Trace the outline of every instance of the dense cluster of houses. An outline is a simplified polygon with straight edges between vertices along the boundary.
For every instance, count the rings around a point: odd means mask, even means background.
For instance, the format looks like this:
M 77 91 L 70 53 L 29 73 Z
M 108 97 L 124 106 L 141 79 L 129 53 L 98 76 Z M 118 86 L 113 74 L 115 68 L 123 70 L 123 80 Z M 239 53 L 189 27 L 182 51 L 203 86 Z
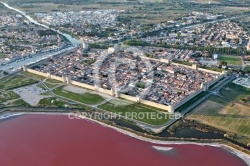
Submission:
M 179 31 L 161 34 L 154 36 L 149 36 L 142 39 L 144 41 L 153 44 L 157 44 L 159 43 L 171 45 L 186 46 L 194 46 L 198 47 L 200 46 L 204 47 L 208 46 L 221 47 L 227 47 L 236 48 L 240 46 L 244 43 L 244 41 L 248 40 L 248 37 L 246 32 L 238 23 L 230 21 L 221 21 L 223 22 L 212 23 L 196 26 L 183 29 Z
M 217 79 L 219 74 L 214 74 L 198 70 L 169 63 L 165 63 L 153 60 L 146 60 L 134 53 L 127 51 L 120 51 L 110 54 L 106 51 L 100 52 L 102 51 L 91 51 L 87 53 L 76 52 L 66 55 L 61 55 L 54 57 L 47 62 L 37 65 L 32 69 L 46 73 L 50 73 L 57 76 L 69 76 L 73 80 L 91 85 L 97 85 L 105 89 L 109 89 L 114 88 L 122 93 L 132 96 L 140 96 L 150 101 L 167 105 L 172 104 L 176 104 L 183 99 L 195 92 L 201 89 L 203 83 L 211 82 Z
M 61 37 L 57 34 L 50 34 L 46 35 L 45 31 L 47 31 L 42 27 L 40 27 L 30 23 L 30 22 L 19 15 L 11 15 L 5 16 L 0 17 L 0 19 L 7 21 L 8 22 L 1 22 L 2 25 L 8 24 L 8 28 L 4 27 L 0 28 L 0 54 L 4 55 L 4 59 L 0 59 L 0 64 L 8 63 L 9 62 L 19 60 L 26 57 L 31 56 L 34 54 L 52 50 L 61 47 L 64 43 Z
M 56 12 L 42 13 L 38 13 L 34 14 L 38 17 L 38 19 L 47 24 L 54 26 L 62 26 L 69 25 L 76 28 L 88 28 L 89 25 L 93 25 L 108 26 L 116 23 L 117 12 L 118 11 L 114 10 L 109 9 L 111 10 L 104 10 L 88 11 L 84 11 L 76 12 L 72 11 L 66 12 Z

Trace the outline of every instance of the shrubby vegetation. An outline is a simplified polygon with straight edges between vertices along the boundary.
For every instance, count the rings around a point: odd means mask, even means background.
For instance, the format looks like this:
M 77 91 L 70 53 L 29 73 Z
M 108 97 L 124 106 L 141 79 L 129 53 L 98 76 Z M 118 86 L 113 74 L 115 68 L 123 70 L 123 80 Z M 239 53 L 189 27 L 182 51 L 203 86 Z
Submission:
M 174 59 L 176 60 L 173 60 L 173 62 L 185 65 L 189 66 L 193 66 L 191 65 L 193 64 L 187 61 L 183 61 L 179 60 Z
M 240 48 L 235 49 L 233 48 L 218 48 L 211 46 L 204 47 L 200 46 L 201 47 L 193 46 L 189 46 L 173 45 L 169 45 L 164 43 L 152 44 L 145 42 L 137 40 L 127 40 L 122 43 L 126 45 L 137 46 L 154 46 L 168 48 L 183 49 L 187 49 L 197 51 L 208 51 L 210 54 L 216 52 L 216 53 L 225 54 L 231 54 L 235 55 L 235 54 L 239 55 L 241 53 L 242 49 Z

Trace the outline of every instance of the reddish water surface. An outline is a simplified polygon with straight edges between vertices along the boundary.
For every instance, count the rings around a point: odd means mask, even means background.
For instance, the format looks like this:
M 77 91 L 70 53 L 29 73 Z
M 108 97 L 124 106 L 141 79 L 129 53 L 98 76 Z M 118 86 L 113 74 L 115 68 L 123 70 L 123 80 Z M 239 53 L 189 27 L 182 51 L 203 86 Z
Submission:
M 188 145 L 163 145 L 166 147 L 174 147 L 169 151 L 160 151 L 153 148 L 154 144 L 142 141 L 128 136 L 109 128 L 104 127 L 98 124 L 83 120 L 70 120 L 67 116 L 57 115 L 23 115 L 18 117 L 14 117 L 0 122 L 0 166 L 100 166 L 159 166 L 163 165 L 168 166 L 219 166 L 223 165 L 228 166 L 241 166 L 246 165 L 243 160 L 235 156 L 231 153 L 221 148 L 208 146 Z

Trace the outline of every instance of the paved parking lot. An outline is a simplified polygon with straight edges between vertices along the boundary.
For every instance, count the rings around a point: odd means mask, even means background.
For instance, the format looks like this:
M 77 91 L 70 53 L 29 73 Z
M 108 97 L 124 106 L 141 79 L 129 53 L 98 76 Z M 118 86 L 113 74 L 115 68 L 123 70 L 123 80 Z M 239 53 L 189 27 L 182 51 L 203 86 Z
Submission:
M 20 95 L 21 98 L 26 102 L 32 106 L 36 106 L 39 102 L 42 99 L 46 97 L 47 97 L 49 96 L 44 96 L 39 94 L 43 93 L 47 91 L 37 86 L 39 84 L 34 84 L 32 85 L 31 85 L 15 89 L 16 90 L 12 90 L 17 94 Z

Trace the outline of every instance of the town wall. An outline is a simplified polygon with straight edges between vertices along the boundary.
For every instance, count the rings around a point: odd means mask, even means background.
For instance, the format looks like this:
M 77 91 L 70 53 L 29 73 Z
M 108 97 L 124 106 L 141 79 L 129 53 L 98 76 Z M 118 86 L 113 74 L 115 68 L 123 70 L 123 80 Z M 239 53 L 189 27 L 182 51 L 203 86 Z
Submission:
M 145 105 L 153 107 L 164 110 L 164 111 L 169 112 L 171 111 L 171 106 L 167 106 L 162 104 L 160 104 L 150 101 L 142 99 L 139 100 L 139 102 L 137 97 L 135 97 L 123 94 L 120 94 L 119 96 L 124 99 L 135 102 L 138 102 Z
M 201 68 L 197 68 L 197 70 L 202 71 L 209 73 L 216 74 L 220 74 L 221 75 L 223 73 L 219 72 L 210 70 Z
M 197 70 L 206 72 L 214 74 L 218 74 L 220 75 L 223 73 L 215 71 L 202 68 L 198 68 L 196 64 L 194 64 L 191 66 L 186 65 L 178 63 L 172 62 L 171 63 L 173 65 L 174 65 L 188 68 Z M 151 60 L 157 61 L 165 63 L 170 63 L 170 62 L 169 60 L 165 59 L 158 59 L 146 57 L 142 56 L 141 58 Z
M 137 97 L 126 95 L 121 93 L 120 95 L 119 93 L 119 97 L 130 101 L 137 102 L 138 98 L 137 100 Z
M 99 87 L 98 89 L 98 93 L 99 92 L 110 95 L 111 97 L 113 95 L 111 90 L 106 89 L 102 88 Z
M 48 76 L 48 74 L 46 73 L 41 72 L 31 69 L 27 68 L 26 71 L 30 73 L 34 74 L 45 77 L 46 79 Z
M 179 103 L 173 106 L 168 106 L 150 101 L 142 99 L 138 99 L 138 97 L 131 96 L 119 93 L 119 96 L 116 96 L 130 101 L 136 102 L 150 106 L 164 110 L 170 112 L 172 112 L 179 107 L 187 102 L 194 97 L 203 92 L 203 89 L 200 89 L 179 102 Z M 91 90 L 100 92 L 105 94 L 112 95 L 110 96 L 114 95 L 111 90 L 105 89 L 91 85 L 86 84 L 75 81 L 70 81 L 70 84 L 73 85 Z M 41 76 L 48 78 L 50 76 L 51 79 L 54 79 L 59 81 L 64 82 L 64 81 L 63 77 L 60 77 L 46 73 L 40 72 L 32 69 L 26 68 L 25 70 L 28 72 Z M 211 82 L 207 83 L 210 86 L 217 82 L 219 80 L 223 77 L 224 77 L 224 74 L 216 72 L 214 73 L 219 74 L 220 74 L 217 79 Z M 211 72 L 210 70 L 202 69 L 202 71 Z M 186 65 L 179 64 L 178 65 L 184 66 Z M 191 66 L 188 67 L 192 68 Z
M 174 110 L 178 108 L 182 105 L 189 101 L 191 99 L 198 95 L 202 92 L 203 92 L 203 91 L 202 87 L 200 90 L 195 92 L 182 100 L 177 104 L 174 106 Z M 224 77 L 224 74 L 220 73 L 220 77 L 219 75 L 218 78 L 211 82 L 206 83 L 208 84 L 208 88 L 209 87 L 217 82 L 222 78 Z
M 191 66 L 186 65 L 172 62 L 171 64 L 173 65 L 180 66 L 192 69 L 194 68 Z
M 159 61 L 160 62 L 162 60 L 158 59 L 152 58 L 144 56 L 141 56 L 142 59 L 152 60 L 155 61 Z
M 75 81 L 71 81 L 71 84 L 76 86 L 88 89 L 95 91 L 96 91 L 96 90 L 95 86 L 90 85 L 83 83 L 82 83 Z
M 187 97 L 185 98 L 175 105 L 174 106 L 174 110 L 178 108 L 187 102 L 191 99 L 198 95 L 202 92 L 203 92 L 203 89 L 201 89 L 193 93 Z
M 63 82 L 63 78 L 61 77 L 56 76 L 54 75 L 50 75 L 50 78 L 55 80 Z
M 217 82 L 225 76 L 226 75 L 222 74 L 220 76 L 219 75 L 217 79 L 213 81 L 208 83 L 208 85 L 209 87 L 216 83 Z
M 208 73 L 217 74 L 221 75 L 222 73 L 223 72 L 219 72 L 211 70 L 200 68 L 197 67 L 197 70 L 207 72 Z M 195 69 L 194 66 L 190 66 L 182 64 L 172 62 L 171 64 L 178 66 L 180 66 L 188 68 Z
M 150 101 L 142 99 L 140 99 L 140 103 L 143 104 L 154 107 L 160 109 L 161 109 L 167 112 L 171 112 L 171 106 L 167 106 L 162 104 L 160 104 Z

